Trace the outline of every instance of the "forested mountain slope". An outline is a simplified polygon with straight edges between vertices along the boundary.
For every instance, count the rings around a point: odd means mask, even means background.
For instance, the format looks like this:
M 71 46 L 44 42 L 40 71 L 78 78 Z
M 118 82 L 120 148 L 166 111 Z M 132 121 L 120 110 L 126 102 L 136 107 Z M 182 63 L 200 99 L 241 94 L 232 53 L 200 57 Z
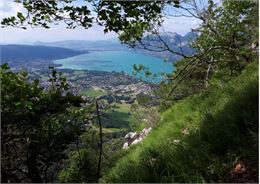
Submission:
M 254 62 L 245 69 L 242 74 L 224 85 L 215 81 L 209 90 L 187 98 L 177 103 L 161 114 L 161 119 L 159 125 L 143 142 L 136 146 L 129 149 L 125 156 L 118 161 L 108 174 L 103 177 L 103 180 L 107 182 L 169 182 L 173 183 L 178 182 L 254 182 L 258 180 L 257 176 L 258 160 L 258 63 Z

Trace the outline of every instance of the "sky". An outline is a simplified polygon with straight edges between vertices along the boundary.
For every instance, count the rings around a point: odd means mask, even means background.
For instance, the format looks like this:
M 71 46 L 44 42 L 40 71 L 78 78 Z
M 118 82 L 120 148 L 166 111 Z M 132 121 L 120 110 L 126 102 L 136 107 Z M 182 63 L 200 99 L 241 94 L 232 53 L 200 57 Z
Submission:
M 96 25 L 88 29 L 80 28 L 73 29 L 75 30 L 68 29 L 63 25 L 54 25 L 50 29 L 38 28 L 28 28 L 25 30 L 22 29 L 9 27 L 5 28 L 1 28 L 0 35 L 0 43 L 32 43 L 38 41 L 48 42 L 66 40 L 104 40 L 117 37 L 115 33 L 111 32 L 106 34 L 103 33 L 103 27 Z M 166 18 L 163 25 L 165 31 L 174 32 L 179 34 L 184 35 L 192 29 L 190 28 L 195 28 L 199 25 L 199 21 L 195 18 L 181 17 L 173 17 L 169 18 Z M 21 4 L 13 2 L 13 0 L 0 0 L 0 21 L 5 17 L 16 15 L 16 12 L 24 10 Z

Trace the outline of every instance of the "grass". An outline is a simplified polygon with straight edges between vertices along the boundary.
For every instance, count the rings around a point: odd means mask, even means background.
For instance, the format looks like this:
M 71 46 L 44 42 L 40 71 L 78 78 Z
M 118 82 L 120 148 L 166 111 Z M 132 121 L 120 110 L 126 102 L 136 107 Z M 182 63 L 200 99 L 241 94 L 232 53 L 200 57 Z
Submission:
M 100 181 L 107 182 L 127 183 L 142 182 L 148 183 L 153 182 L 169 182 L 173 183 L 188 182 L 258 182 L 258 63 L 253 63 L 238 77 L 225 85 L 221 86 L 217 83 L 206 92 L 188 98 L 177 103 L 161 114 L 161 119 L 159 124 L 149 135 L 146 139 L 139 144 L 130 148 L 124 156 L 116 162 L 115 166 L 108 172 L 104 176 Z M 234 168 L 234 164 L 239 161 L 245 163 L 246 171 L 242 174 L 236 173 L 231 175 Z
M 131 126 L 131 124 L 135 121 L 133 117 L 130 112 L 130 105 L 128 104 L 124 104 L 117 104 L 115 108 L 114 106 L 113 108 L 108 110 L 102 117 L 102 119 L 103 127 L 108 128 L 122 128 L 130 130 Z
M 116 109 L 117 111 L 124 112 L 130 112 L 131 105 L 130 104 L 122 103 L 120 104 L 115 104 L 117 105 L 113 108 Z
M 104 90 L 100 89 L 89 89 L 84 91 L 83 92 L 82 90 L 81 95 L 83 95 L 95 98 L 96 97 L 98 97 L 106 94 L 106 92 Z

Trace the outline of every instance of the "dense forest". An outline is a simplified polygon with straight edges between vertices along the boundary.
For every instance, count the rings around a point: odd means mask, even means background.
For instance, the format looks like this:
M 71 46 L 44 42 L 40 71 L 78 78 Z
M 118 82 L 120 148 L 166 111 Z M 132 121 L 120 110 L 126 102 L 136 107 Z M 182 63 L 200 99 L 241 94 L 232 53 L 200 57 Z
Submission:
M 259 112 L 258 39 L 259 35 L 258 18 L 258 1 L 248 1 L 224 0 L 219 3 L 209 0 L 206 6 L 201 7 L 200 1 L 193 0 L 189 1 L 134 1 L 130 2 L 118 1 L 93 1 L 92 8 L 85 6 L 72 6 L 70 0 L 64 1 L 61 7 L 57 1 L 33 0 L 16 1 L 26 9 L 26 13 L 18 12 L 16 16 L 4 18 L 1 22 L 3 27 L 11 26 L 24 29 L 28 26 L 39 26 L 47 29 L 58 23 L 65 23 L 70 30 L 78 27 L 89 28 L 96 22 L 104 28 L 104 32 L 115 31 L 121 42 L 132 48 L 143 49 L 152 52 L 164 52 L 181 57 L 174 65 L 175 69 L 173 73 L 161 74 L 164 78 L 156 89 L 158 117 L 155 118 L 154 108 L 146 96 L 138 96 L 137 101 L 134 105 L 136 118 L 143 109 L 146 121 L 132 127 L 136 131 L 146 127 L 153 127 L 148 136 L 136 145 L 132 145 L 127 149 L 123 149 L 119 139 L 111 139 L 114 135 L 109 134 L 104 127 L 108 120 L 104 111 L 111 107 L 98 98 L 87 99 L 69 91 L 70 86 L 63 74 L 50 67 L 49 88 L 45 89 L 41 87 L 38 80 L 29 80 L 26 71 L 13 72 L 7 64 L 2 64 L 0 73 L 1 83 L 1 182 L 8 183 L 74 182 L 79 183 L 85 182 L 146 183 L 205 183 L 225 183 L 258 182 L 259 147 Z M 162 38 L 160 28 L 165 17 L 169 16 L 176 17 L 181 16 L 197 18 L 200 22 L 199 28 L 193 30 L 197 38 L 190 42 L 194 52 L 183 53 L 181 48 Z M 134 66 L 135 73 L 143 72 L 148 76 L 154 75 L 144 66 Z M 39 51 L 44 57 L 51 53 L 39 46 Z M 74 54 L 74 51 L 62 49 L 60 53 Z M 94 8 L 95 14 L 91 13 Z

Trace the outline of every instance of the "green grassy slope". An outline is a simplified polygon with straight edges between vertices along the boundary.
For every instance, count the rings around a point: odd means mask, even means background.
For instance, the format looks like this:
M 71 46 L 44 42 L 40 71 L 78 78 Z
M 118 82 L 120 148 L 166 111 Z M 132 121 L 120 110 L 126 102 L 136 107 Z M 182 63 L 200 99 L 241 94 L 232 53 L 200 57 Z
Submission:
M 114 107 L 105 112 L 104 114 L 101 118 L 103 127 L 108 128 L 119 128 L 124 129 L 130 131 L 131 127 L 135 120 L 133 116 L 131 115 L 130 110 L 130 105 L 128 104 L 117 104 L 116 107 Z
M 89 90 L 83 91 L 82 90 L 81 95 L 83 95 L 95 98 L 96 97 L 98 97 L 106 94 L 107 93 L 103 90 L 91 89 L 87 89 Z
M 216 84 L 206 92 L 188 98 L 174 105 L 165 112 L 161 114 L 161 119 L 159 124 L 145 140 L 139 144 L 129 149 L 127 154 L 119 160 L 111 170 L 103 177 L 101 181 L 108 182 L 245 182 L 256 182 L 258 173 L 257 169 L 258 167 L 258 63 L 253 63 L 238 77 L 234 79 L 224 86 Z M 239 162 L 246 169 L 233 170 Z

